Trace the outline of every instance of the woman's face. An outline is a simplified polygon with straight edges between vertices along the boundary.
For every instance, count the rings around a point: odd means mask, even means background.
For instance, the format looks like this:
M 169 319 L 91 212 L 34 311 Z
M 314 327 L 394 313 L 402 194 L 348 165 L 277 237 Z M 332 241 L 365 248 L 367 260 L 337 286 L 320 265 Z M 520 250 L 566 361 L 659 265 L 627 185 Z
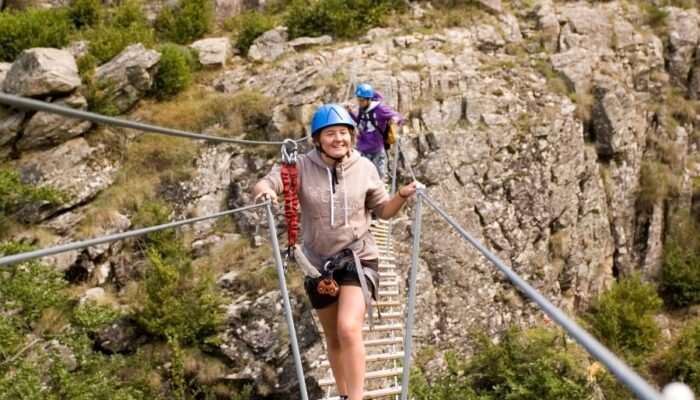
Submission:
M 341 125 L 335 125 L 323 129 L 319 134 L 319 143 L 325 153 L 331 157 L 338 158 L 345 156 L 350 150 L 352 143 L 352 135 L 350 130 L 348 127 Z
M 371 99 L 359 97 L 357 98 L 359 106 L 365 108 L 363 107 L 367 107 L 370 105 Z

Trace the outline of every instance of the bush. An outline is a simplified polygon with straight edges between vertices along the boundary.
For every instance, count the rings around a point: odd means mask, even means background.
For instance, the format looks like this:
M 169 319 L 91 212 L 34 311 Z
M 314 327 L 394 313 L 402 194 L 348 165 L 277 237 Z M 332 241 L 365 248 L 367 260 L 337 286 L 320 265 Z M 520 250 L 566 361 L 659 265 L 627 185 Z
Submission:
M 191 51 L 176 45 L 169 44 L 161 47 L 161 57 L 158 68 L 158 71 L 154 79 L 153 94 L 157 99 L 162 100 L 172 97 L 188 88 L 192 82 L 192 72 L 191 67 L 194 63 Z
M 320 0 L 309 6 L 308 2 L 301 0 L 292 0 L 288 7 L 284 22 L 288 28 L 291 37 L 310 36 L 318 36 L 324 34 L 330 34 L 338 37 L 349 38 L 364 34 L 367 29 L 382 25 L 392 10 L 400 10 L 405 7 L 405 3 L 397 0 Z
M 155 43 L 153 30 L 146 26 L 134 23 L 128 27 L 112 26 L 102 26 L 98 28 L 89 29 L 83 34 L 84 38 L 90 41 L 90 47 L 89 52 L 95 59 L 98 66 L 111 60 L 127 47 L 132 44 L 141 43 L 148 48 Z
M 643 162 L 640 174 L 640 181 L 637 194 L 637 203 L 636 207 L 640 212 L 650 214 L 655 204 L 661 204 L 673 193 L 677 191 L 678 183 L 669 166 L 658 162 L 647 161 Z
M 0 233 L 2 233 L 4 227 L 7 219 L 20 211 L 23 207 L 36 202 L 47 202 L 51 204 L 59 204 L 68 200 L 68 196 L 61 192 L 55 189 L 47 187 L 39 187 L 22 183 L 19 173 L 13 167 L 0 165 Z
M 695 219 L 690 214 L 680 214 L 672 217 L 667 237 L 664 242 L 664 250 L 660 289 L 661 295 L 669 306 L 676 308 L 700 304 L 700 227 Z
M 156 19 L 156 30 L 160 39 L 182 44 L 186 44 L 205 35 L 210 29 L 213 22 L 213 14 L 210 0 L 180 0 L 178 7 L 174 11 L 166 7 L 162 9 Z
M 662 358 L 661 365 L 667 377 L 667 381 L 680 381 L 689 385 L 695 393 L 700 393 L 700 318 L 696 318 L 687 325 Z
M 94 26 L 100 23 L 101 17 L 101 4 L 100 0 L 74 0 L 73 4 L 69 9 L 71 19 L 76 27 L 80 28 L 84 26 Z
M 643 283 L 637 274 L 629 278 L 624 278 L 613 284 L 612 288 L 595 299 L 588 313 L 584 315 L 584 320 L 588 323 L 591 333 L 614 352 L 621 355 L 634 364 L 639 364 L 649 352 L 653 350 L 660 336 L 660 331 L 654 319 L 654 315 L 659 311 L 662 304 L 654 286 Z
M 68 44 L 69 37 L 74 27 L 68 9 L 32 9 L 22 13 L 11 11 L 0 12 L 0 57 L 0 61 L 14 61 L 23 50 L 36 47 L 50 47 L 61 48 Z
M 480 344 L 472 360 L 466 365 L 460 365 L 452 354 L 446 354 L 448 370 L 445 376 L 430 384 L 421 373 L 415 374 L 411 382 L 411 392 L 416 400 L 430 399 L 531 400 L 567 398 L 573 400 L 590 398 L 591 389 L 583 367 L 586 363 L 585 356 L 577 347 L 567 346 L 564 338 L 554 330 L 534 329 L 524 332 L 511 328 L 499 344 L 494 344 L 484 334 L 479 337 Z
M 166 261 L 157 249 L 152 247 L 146 252 L 151 265 L 146 274 L 143 284 L 145 295 L 143 306 L 135 309 L 134 318 L 152 335 L 185 344 L 192 343 L 207 345 L 225 319 L 221 309 L 222 299 L 216 291 L 213 277 L 208 274 L 195 275 L 188 261 L 178 260 Z
M 141 27 L 147 27 L 148 23 L 140 0 L 122 0 L 114 10 L 114 12 L 110 19 L 110 25 L 123 28 L 127 28 L 135 24 Z
M 245 54 L 249 51 L 248 50 L 255 40 L 265 32 L 275 27 L 275 20 L 270 16 L 254 11 L 249 11 L 227 20 L 225 24 L 227 29 L 234 31 L 234 35 L 238 49 Z

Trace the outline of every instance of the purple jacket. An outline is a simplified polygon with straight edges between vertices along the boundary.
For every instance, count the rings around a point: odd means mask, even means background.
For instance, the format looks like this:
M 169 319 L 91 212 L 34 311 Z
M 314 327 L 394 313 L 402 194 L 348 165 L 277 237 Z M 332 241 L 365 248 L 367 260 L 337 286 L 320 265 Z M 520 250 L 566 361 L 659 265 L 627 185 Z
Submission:
M 379 153 L 384 150 L 382 134 L 386 128 L 388 121 L 394 116 L 398 117 L 400 125 L 404 123 L 404 117 L 399 113 L 382 104 L 384 98 L 376 91 L 367 109 L 367 113 L 374 113 L 374 119 L 376 123 L 376 127 L 371 124 L 366 117 L 360 120 L 359 113 L 357 114 L 350 112 L 351 116 L 358 126 L 358 135 L 356 148 L 363 153 Z

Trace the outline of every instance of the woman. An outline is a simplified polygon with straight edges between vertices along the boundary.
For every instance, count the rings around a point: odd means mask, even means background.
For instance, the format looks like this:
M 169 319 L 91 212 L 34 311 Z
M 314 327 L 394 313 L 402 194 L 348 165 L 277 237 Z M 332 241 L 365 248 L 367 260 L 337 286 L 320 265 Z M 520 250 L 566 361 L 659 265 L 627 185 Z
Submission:
M 353 149 L 355 141 L 355 124 L 346 109 L 338 104 L 327 104 L 320 107 L 313 116 L 311 130 L 315 149 L 297 158 L 299 198 L 301 210 L 304 245 L 303 250 L 307 258 L 321 271 L 331 257 L 351 251 L 355 256 L 350 260 L 360 260 L 360 266 L 334 270 L 331 275 L 341 288 L 336 296 L 319 293 L 315 284 L 305 284 L 313 309 L 316 309 L 326 337 L 329 361 L 341 399 L 362 400 L 365 371 L 365 352 L 362 336 L 362 326 L 369 299 L 367 289 L 375 299 L 378 286 L 378 248 L 369 230 L 372 210 L 379 218 L 388 219 L 398 213 L 408 198 L 415 193 L 417 183 L 413 182 L 402 188 L 393 196 L 389 196 L 373 164 Z M 267 197 L 275 204 L 278 193 L 284 192 L 279 169 L 275 169 L 252 188 L 255 202 Z

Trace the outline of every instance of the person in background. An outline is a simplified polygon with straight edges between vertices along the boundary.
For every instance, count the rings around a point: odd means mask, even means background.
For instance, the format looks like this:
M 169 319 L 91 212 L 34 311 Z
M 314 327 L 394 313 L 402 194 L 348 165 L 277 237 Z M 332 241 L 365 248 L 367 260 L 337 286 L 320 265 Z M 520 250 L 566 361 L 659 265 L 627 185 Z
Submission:
M 355 124 L 346 109 L 336 104 L 325 104 L 314 113 L 311 125 L 312 139 L 315 148 L 297 158 L 298 177 L 297 182 L 299 203 L 301 208 L 303 240 L 302 252 L 320 272 L 328 272 L 326 266 L 340 255 L 352 253 L 351 261 L 342 268 L 332 270 L 332 278 L 338 285 L 339 291 L 328 294 L 315 278 L 306 277 L 305 289 L 312 306 L 316 310 L 326 338 L 329 361 L 341 399 L 361 400 L 363 396 L 365 372 L 365 350 L 362 335 L 362 328 L 366 310 L 371 316 L 371 297 L 375 299 L 379 284 L 378 264 L 379 249 L 369 229 L 371 223 L 370 210 L 382 218 L 388 219 L 397 214 L 410 196 L 416 192 L 417 181 L 403 187 L 392 196 L 388 194 L 373 165 L 353 148 L 355 141 Z M 254 202 L 266 199 L 276 203 L 277 195 L 284 191 L 280 168 L 276 168 L 253 186 Z
M 387 174 L 387 157 L 384 138 L 390 125 L 403 124 L 404 120 L 403 116 L 398 112 L 383 104 L 383 98 L 380 93 L 374 90 L 371 85 L 365 83 L 358 85 L 355 91 L 359 107 L 356 113 L 352 104 L 347 104 L 346 106 L 352 118 L 358 124 L 358 135 L 356 148 L 362 155 L 370 160 L 376 167 L 381 179 L 384 179 Z

